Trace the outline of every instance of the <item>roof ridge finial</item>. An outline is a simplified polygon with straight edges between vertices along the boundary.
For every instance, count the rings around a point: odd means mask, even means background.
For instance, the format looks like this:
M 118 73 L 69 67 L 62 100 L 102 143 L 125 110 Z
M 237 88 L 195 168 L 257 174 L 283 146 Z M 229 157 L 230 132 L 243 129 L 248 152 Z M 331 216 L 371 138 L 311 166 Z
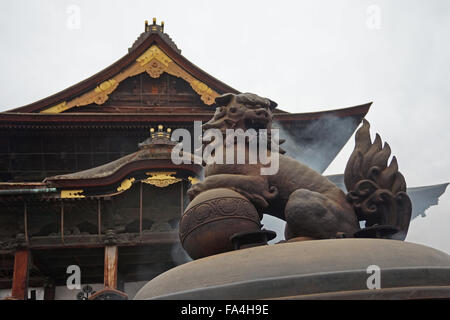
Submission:
M 162 33 L 164 33 L 164 21 L 161 21 L 160 25 L 157 24 L 157 18 L 155 17 L 153 17 L 152 21 L 152 25 L 149 25 L 149 24 L 148 20 L 145 20 L 145 32 L 154 31 L 158 31 Z
M 171 135 L 172 129 L 167 127 L 166 130 L 166 132 L 164 132 L 164 126 L 161 124 L 160 123 L 157 127 L 157 131 L 155 133 L 155 128 L 150 128 L 151 137 L 152 139 L 159 138 L 163 138 L 170 139 Z
M 148 138 L 144 141 L 138 144 L 138 148 L 141 149 L 151 147 L 155 145 L 159 145 L 164 144 L 174 145 L 179 143 L 175 141 L 171 141 L 172 128 L 166 127 L 164 131 L 164 125 L 160 124 L 158 124 L 156 129 L 153 127 L 150 128 L 150 137 Z
M 167 33 L 165 33 L 165 22 L 161 20 L 159 25 L 155 16 L 150 23 L 150 21 L 145 19 L 145 28 L 144 32 L 140 34 L 138 38 L 133 44 L 131 48 L 129 48 L 129 52 L 135 48 L 143 42 L 152 34 L 157 34 L 170 46 L 177 52 L 181 55 L 181 51 L 176 45 Z

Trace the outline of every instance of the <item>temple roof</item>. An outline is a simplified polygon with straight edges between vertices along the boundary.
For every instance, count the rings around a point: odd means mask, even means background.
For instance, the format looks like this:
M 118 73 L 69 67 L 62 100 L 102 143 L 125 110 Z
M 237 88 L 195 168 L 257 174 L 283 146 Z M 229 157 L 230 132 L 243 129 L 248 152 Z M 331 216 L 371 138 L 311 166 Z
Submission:
M 145 30 L 134 43 L 127 54 L 108 67 L 94 75 L 62 91 L 43 99 L 21 107 L 10 110 L 7 112 L 22 113 L 58 113 L 66 111 L 72 108 L 93 104 L 101 105 L 107 101 L 110 94 L 117 88 L 120 83 L 130 77 L 146 72 L 153 78 L 157 78 L 164 72 L 187 81 L 195 92 L 199 94 L 206 105 L 212 105 L 216 96 L 227 92 L 239 93 L 237 90 L 213 77 L 192 63 L 184 57 L 171 39 L 164 31 L 163 26 L 154 24 L 149 26 L 146 22 Z

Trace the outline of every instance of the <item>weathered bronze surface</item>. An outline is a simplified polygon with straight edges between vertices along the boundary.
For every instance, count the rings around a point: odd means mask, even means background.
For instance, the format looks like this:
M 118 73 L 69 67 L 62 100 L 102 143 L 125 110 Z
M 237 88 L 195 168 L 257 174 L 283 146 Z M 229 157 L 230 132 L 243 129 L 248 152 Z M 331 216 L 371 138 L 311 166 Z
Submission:
M 195 204 L 204 191 L 218 188 L 234 190 L 253 203 L 261 217 L 264 212 L 287 221 L 285 233 L 286 239 L 301 238 L 327 239 L 334 238 L 371 237 L 405 239 L 411 213 L 411 203 L 405 192 L 406 186 L 404 178 L 398 171 L 396 158 L 387 166 L 390 150 L 387 144 L 382 149 L 379 135 L 371 144 L 368 121 L 364 121 L 363 125 L 357 132 L 355 149 L 350 158 L 345 171 L 345 182 L 348 191 L 347 195 L 328 179 L 307 166 L 288 156 L 280 148 L 272 149 L 270 130 L 268 136 L 269 155 L 279 157 L 279 171 L 272 175 L 261 175 L 261 168 L 269 166 L 261 163 L 251 164 L 248 161 L 253 151 L 249 147 L 250 137 L 246 138 L 247 143 L 243 146 L 234 142 L 234 156 L 245 147 L 246 164 L 226 164 L 226 148 L 223 144 L 223 164 L 212 163 L 205 166 L 205 180 L 192 186 L 188 194 Z M 274 101 L 248 93 L 242 94 L 225 94 L 216 99 L 217 109 L 212 119 L 203 125 L 203 129 L 219 129 L 225 137 L 226 129 L 256 129 L 272 129 L 272 111 L 277 105 Z M 211 246 L 211 237 L 208 242 L 199 241 L 195 246 Z M 359 221 L 365 221 L 367 229 L 361 230 Z M 179 233 L 184 234 L 187 230 L 181 224 Z M 215 199 L 225 198 L 216 191 Z M 221 231 L 220 222 L 214 227 Z M 189 215 L 197 214 L 190 211 Z
M 295 242 L 249 248 L 212 256 L 186 263 L 170 270 L 153 279 L 140 290 L 134 299 L 197 299 L 201 300 L 208 299 L 328 299 L 391 299 L 450 298 L 450 255 L 426 246 L 402 241 L 381 239 L 357 239 L 353 238 Z M 375 290 L 368 287 L 368 266 L 377 265 L 381 270 L 381 288 Z
M 180 223 L 180 239 L 185 249 L 191 257 L 195 259 L 211 255 L 233 250 L 233 244 L 230 238 L 234 234 L 244 232 L 250 232 L 260 230 L 260 218 L 257 211 L 248 199 L 233 190 L 220 188 L 206 191 L 194 199 L 187 207 Z

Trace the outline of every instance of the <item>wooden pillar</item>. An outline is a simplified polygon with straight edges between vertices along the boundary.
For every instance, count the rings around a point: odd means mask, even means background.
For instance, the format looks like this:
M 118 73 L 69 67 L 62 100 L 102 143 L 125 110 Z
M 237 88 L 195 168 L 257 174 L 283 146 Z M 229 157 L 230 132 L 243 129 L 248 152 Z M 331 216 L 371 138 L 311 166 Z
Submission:
M 64 203 L 65 202 L 61 201 L 60 208 L 60 221 L 61 239 L 61 240 L 64 245 Z
M 90 300 L 124 300 L 128 299 L 128 295 L 123 292 L 118 290 L 118 246 L 111 244 L 105 246 L 104 278 L 104 289 L 97 292 L 88 298 Z M 120 286 L 122 290 L 124 285 L 122 282 Z
M 118 262 L 118 247 L 114 245 L 109 245 L 105 247 L 104 273 L 104 287 L 107 288 L 117 289 L 117 284 Z
M 102 228 L 101 225 L 101 199 L 98 199 L 97 206 L 97 212 L 98 232 L 98 236 L 101 237 Z
M 30 260 L 30 254 L 29 250 L 25 249 L 20 249 L 15 252 L 14 266 L 12 287 L 12 291 L 11 295 L 13 299 L 24 300 L 28 299 L 28 280 Z

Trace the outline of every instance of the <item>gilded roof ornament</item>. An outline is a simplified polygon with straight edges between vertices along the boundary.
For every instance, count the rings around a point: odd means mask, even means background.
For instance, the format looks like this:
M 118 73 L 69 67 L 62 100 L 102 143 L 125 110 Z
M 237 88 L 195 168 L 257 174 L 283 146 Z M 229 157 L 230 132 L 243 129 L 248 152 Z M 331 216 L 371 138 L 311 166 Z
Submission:
M 85 198 L 85 195 L 81 194 L 85 191 L 83 190 L 61 190 L 60 197 L 61 198 Z
M 149 177 L 141 181 L 144 183 L 153 185 L 160 188 L 169 186 L 170 185 L 178 182 L 182 180 L 182 179 L 174 177 L 175 173 L 177 172 L 149 172 L 145 173 L 150 176 Z
M 190 181 L 191 185 L 193 185 L 199 183 L 200 181 L 198 178 L 189 176 L 188 179 Z
M 135 180 L 136 179 L 132 177 L 132 178 L 127 179 L 123 180 L 121 184 L 117 189 L 117 191 L 121 192 L 130 189 L 133 184 Z

